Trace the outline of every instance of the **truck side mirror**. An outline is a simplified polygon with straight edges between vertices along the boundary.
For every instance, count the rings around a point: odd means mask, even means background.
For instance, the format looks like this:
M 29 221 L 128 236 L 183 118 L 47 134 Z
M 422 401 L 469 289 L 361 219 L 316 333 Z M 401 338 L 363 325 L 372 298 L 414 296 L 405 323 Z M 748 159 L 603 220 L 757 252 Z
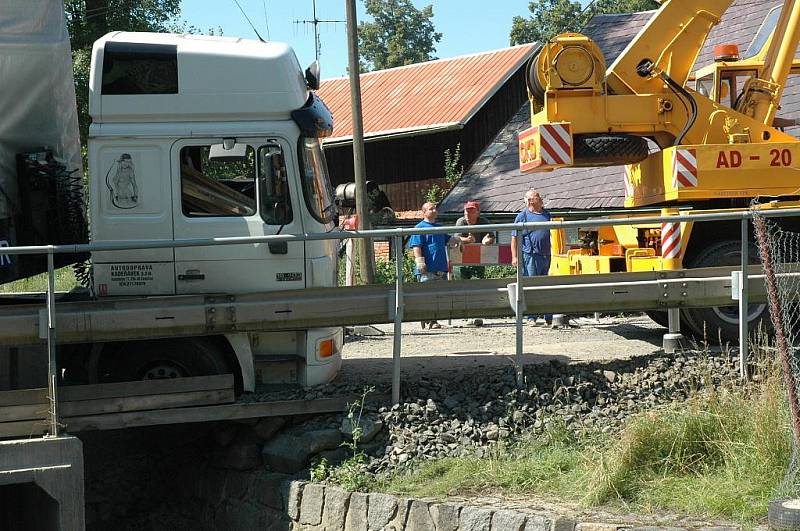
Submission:
M 247 149 L 247 144 L 236 143 L 235 139 L 225 138 L 222 144 L 217 144 L 211 145 L 208 157 L 211 160 L 225 162 L 235 162 L 245 160 Z
M 307 87 L 311 90 L 318 90 L 320 86 L 320 71 L 319 62 L 315 61 L 309 65 L 305 71 L 305 78 L 307 83 Z

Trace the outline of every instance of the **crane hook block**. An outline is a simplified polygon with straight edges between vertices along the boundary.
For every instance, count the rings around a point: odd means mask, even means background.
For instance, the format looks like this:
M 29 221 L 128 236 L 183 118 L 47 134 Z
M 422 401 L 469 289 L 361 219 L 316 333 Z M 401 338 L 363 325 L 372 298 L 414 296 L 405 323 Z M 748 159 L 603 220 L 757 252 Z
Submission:
M 538 54 L 530 63 L 528 74 L 528 85 L 533 96 L 539 101 L 543 101 L 545 92 L 552 89 L 591 89 L 600 91 L 606 70 L 606 64 L 602 53 L 596 43 L 586 36 L 576 33 L 565 33 L 553 38 L 541 48 Z

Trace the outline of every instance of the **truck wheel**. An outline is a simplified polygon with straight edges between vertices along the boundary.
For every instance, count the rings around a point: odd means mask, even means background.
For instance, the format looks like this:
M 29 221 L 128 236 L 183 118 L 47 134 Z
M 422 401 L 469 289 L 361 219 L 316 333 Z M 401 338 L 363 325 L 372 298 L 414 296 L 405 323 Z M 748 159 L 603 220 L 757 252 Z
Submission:
M 134 342 L 127 343 L 121 347 L 115 356 L 116 362 L 112 371 L 112 379 L 116 381 L 125 381 L 174 378 L 226 374 L 231 372 L 222 350 L 216 347 L 215 342 L 191 339 L 185 340 L 165 340 Z
M 710 342 L 715 342 L 721 336 L 722 342 L 738 342 L 739 336 L 738 305 L 703 308 L 686 308 L 685 313 L 689 325 L 694 333 L 701 338 L 706 333 Z M 741 264 L 741 244 L 737 241 L 722 241 L 707 247 L 688 264 L 689 268 L 713 267 L 718 266 L 733 266 Z M 751 304 L 748 308 L 748 329 L 752 331 L 762 327 L 769 332 L 773 331 L 767 304 Z M 758 251 L 754 245 L 750 244 L 749 261 L 752 264 L 759 264 Z
M 575 166 L 585 166 L 592 167 L 633 164 L 643 160 L 650 154 L 646 139 L 640 136 L 625 134 L 578 134 L 573 137 L 573 149 Z

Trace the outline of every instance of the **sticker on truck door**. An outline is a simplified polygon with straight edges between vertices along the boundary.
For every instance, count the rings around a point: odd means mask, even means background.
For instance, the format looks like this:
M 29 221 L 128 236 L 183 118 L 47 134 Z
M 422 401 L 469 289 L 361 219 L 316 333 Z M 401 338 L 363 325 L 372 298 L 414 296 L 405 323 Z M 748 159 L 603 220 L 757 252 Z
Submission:
M 112 204 L 116 207 L 122 209 L 130 209 L 139 205 L 139 192 L 135 174 L 135 168 L 132 156 L 128 153 L 122 153 L 109 169 L 106 175 L 106 185 L 109 191 Z
M 302 272 L 280 272 L 276 274 L 276 281 L 281 282 L 285 282 L 302 281 Z
M 162 263 L 152 262 L 154 263 L 106 263 L 94 265 L 95 281 L 100 296 L 127 295 L 149 295 L 170 294 L 174 292 L 173 276 L 174 272 L 174 266 L 172 262 Z

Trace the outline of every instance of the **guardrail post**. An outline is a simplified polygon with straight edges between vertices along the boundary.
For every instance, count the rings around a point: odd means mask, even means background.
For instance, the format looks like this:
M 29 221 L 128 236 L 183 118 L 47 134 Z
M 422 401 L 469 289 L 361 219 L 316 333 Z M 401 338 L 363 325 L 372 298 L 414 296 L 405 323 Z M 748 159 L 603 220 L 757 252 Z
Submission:
M 748 274 L 747 270 L 749 263 L 749 241 L 748 218 L 744 217 L 741 221 L 741 275 L 739 285 L 739 346 L 740 376 L 742 380 L 748 379 L 747 364 L 749 351 L 748 330 L 749 303 Z
M 515 338 L 516 340 L 515 361 L 516 379 L 517 386 L 521 388 L 524 384 L 523 365 L 523 315 L 525 307 L 523 299 L 524 293 L 522 288 L 523 270 L 524 259 L 522 253 L 522 234 L 518 228 L 518 236 L 516 239 L 516 255 L 517 259 L 516 276 L 516 306 L 515 310 L 516 324 Z
M 58 437 L 57 390 L 57 368 L 56 345 L 55 289 L 54 262 L 53 246 L 48 246 L 47 262 L 48 266 L 48 274 L 47 297 L 46 299 L 48 331 L 47 336 L 48 360 L 48 393 L 50 401 L 49 416 L 50 426 L 49 435 L 53 437 Z
M 402 240 L 402 236 L 393 236 L 395 252 L 396 270 L 395 303 L 394 336 L 393 337 L 393 365 L 392 388 L 392 403 L 397 405 L 400 401 L 400 362 L 403 312 L 404 308 L 402 286 L 403 288 L 403 276 L 404 256 Z

